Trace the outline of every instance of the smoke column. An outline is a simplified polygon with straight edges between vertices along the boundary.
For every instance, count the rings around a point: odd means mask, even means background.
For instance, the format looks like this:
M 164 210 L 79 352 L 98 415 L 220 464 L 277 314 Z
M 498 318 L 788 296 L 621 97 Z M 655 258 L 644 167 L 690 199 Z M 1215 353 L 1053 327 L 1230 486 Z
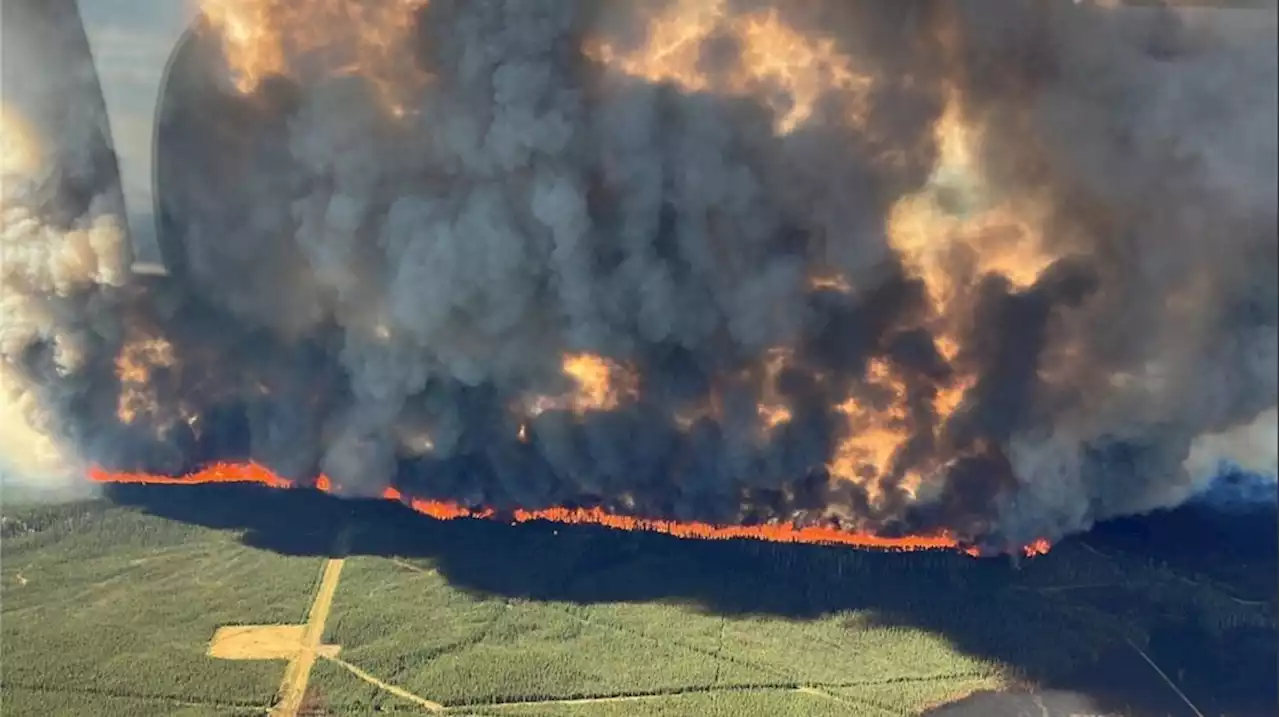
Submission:
M 0 58 L 3 104 L 0 108 L 0 274 L 0 480 L 49 494 L 83 493 L 83 460 L 92 457 L 98 434 L 92 413 L 84 411 L 83 399 L 112 390 L 98 383 L 111 372 L 103 367 L 118 348 L 122 321 L 117 299 L 128 281 L 131 252 L 124 219 L 124 205 L 107 116 L 89 46 L 73 2 L 6 2 L 0 9 L 3 37 Z
M 1101 519 L 1179 504 L 1205 486 L 1219 457 L 1275 463 L 1276 441 L 1221 438 L 1276 423 L 1278 313 L 1275 9 L 1220 13 L 1046 1 L 897 2 L 834 0 L 476 1 L 208 0 L 204 22 L 173 62 L 161 112 L 156 183 L 169 279 L 121 275 L 124 244 L 92 233 L 114 212 L 67 188 L 40 190 L 78 164 L 70 149 L 6 173 L 4 378 L 27 423 L 65 461 L 176 477 L 215 461 L 256 462 L 284 482 L 322 482 L 338 494 L 411 496 L 489 514 L 569 508 L 656 520 L 736 526 L 778 524 L 886 535 L 945 535 L 1000 551 L 1082 530 Z M 7 216 L 20 210 L 42 229 L 15 231 Z M 101 112 L 95 103 L 69 115 L 76 126 Z M 119 196 L 103 182 L 89 196 Z

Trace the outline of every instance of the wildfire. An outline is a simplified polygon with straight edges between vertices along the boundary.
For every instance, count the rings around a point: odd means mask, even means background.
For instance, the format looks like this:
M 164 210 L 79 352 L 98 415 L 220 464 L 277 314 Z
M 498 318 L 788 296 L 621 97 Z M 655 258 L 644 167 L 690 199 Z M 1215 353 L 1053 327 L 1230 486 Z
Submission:
M 620 530 L 656 532 L 683 538 L 710 540 L 750 539 L 774 542 L 843 545 L 857 548 L 892 551 L 957 550 L 976 557 L 981 553 L 976 547 L 962 545 L 954 536 L 945 534 L 887 537 L 826 527 L 798 527 L 788 524 L 750 525 L 724 525 L 643 518 L 612 513 L 600 508 L 552 508 L 533 510 L 517 509 L 509 515 L 501 515 L 489 508 L 471 508 L 456 503 L 408 497 L 394 487 L 386 487 L 381 495 L 383 499 L 397 501 L 424 515 L 443 520 L 463 518 L 488 519 L 500 517 L 508 518 L 514 523 L 545 521 L 567 524 L 592 524 Z M 108 471 L 96 466 L 89 471 L 89 478 L 97 483 L 122 484 L 178 485 L 246 483 L 281 489 L 298 487 L 294 482 L 280 477 L 261 464 L 249 463 L 214 463 L 195 473 L 180 477 Z M 1040 539 L 1023 548 L 1023 552 L 1029 557 L 1047 553 L 1050 547 L 1048 540 Z M 316 489 L 329 494 L 335 489 L 328 476 L 321 475 L 313 482 Z
M 585 38 L 581 50 L 609 74 L 676 86 L 683 91 L 756 98 L 772 109 L 775 134 L 792 134 L 831 98 L 835 120 L 862 129 L 878 77 L 832 38 L 791 28 L 775 8 L 744 12 L 728 0 L 675 0 L 649 20 L 640 47 L 625 47 L 599 35 Z M 977 377 L 964 367 L 956 331 L 944 323 L 973 276 L 957 276 L 957 254 L 969 256 L 974 273 L 999 272 L 1017 287 L 1029 287 L 1054 259 L 1042 249 L 1047 205 L 1029 191 L 998 195 L 984 178 L 978 150 L 981 140 L 967 122 L 957 82 L 933 128 L 939 154 L 928 185 L 894 204 L 886 226 L 889 243 L 910 273 L 924 281 L 935 307 L 928 326 L 953 374 L 947 382 L 934 387 L 935 432 L 960 405 Z M 218 34 L 236 91 L 252 94 L 269 75 L 285 76 L 307 85 L 335 76 L 356 76 L 371 84 L 389 117 L 401 117 L 431 78 L 418 64 L 412 46 L 415 13 L 430 0 L 201 0 L 209 29 Z M 847 423 L 843 439 L 826 461 L 831 477 L 860 485 L 874 504 L 884 499 L 880 480 L 895 474 L 895 485 L 913 496 L 941 466 L 920 464 L 896 476 L 894 462 L 914 435 L 906 371 L 880 358 L 872 359 L 858 388 L 833 390 L 824 402 Z M 589 508 L 552 508 L 514 513 L 514 521 L 548 520 L 710 539 L 746 538 L 903 550 L 963 547 L 949 535 L 889 538 L 828 528 L 782 525 L 724 526 L 640 518 Z M 559 358 L 567 389 L 557 394 L 521 396 L 509 404 L 518 441 L 530 443 L 538 414 L 555 409 L 579 416 L 616 410 L 639 398 L 640 383 L 634 367 L 591 353 L 568 353 Z M 676 412 L 672 421 L 686 431 L 704 417 L 720 421 L 740 389 L 752 389 L 757 397 L 754 417 L 762 440 L 785 433 L 794 416 L 778 380 L 794 356 L 794 347 L 776 346 L 753 367 L 730 376 L 718 376 L 707 394 Z M 156 399 L 146 393 L 153 373 L 174 363 L 165 346 L 139 343 L 122 352 L 116 367 L 122 388 L 118 415 L 127 424 L 150 409 Z M 94 481 L 173 484 L 247 482 L 282 488 L 295 486 L 257 464 L 219 464 L 183 478 L 93 471 Z M 383 495 L 438 519 L 495 517 L 495 511 L 409 497 L 390 487 Z M 855 286 L 837 267 L 820 267 L 806 277 L 809 289 L 853 294 Z M 424 430 L 400 436 L 402 445 L 417 455 L 435 450 L 434 439 Z M 1047 551 L 1048 541 L 1037 541 L 1023 548 L 1029 556 Z M 320 476 L 314 486 L 326 493 L 334 489 L 328 477 Z M 18 155 L 5 141 L 5 168 Z M 391 331 L 383 326 L 377 337 L 387 340 Z M 938 38 L 953 49 L 956 37 Z

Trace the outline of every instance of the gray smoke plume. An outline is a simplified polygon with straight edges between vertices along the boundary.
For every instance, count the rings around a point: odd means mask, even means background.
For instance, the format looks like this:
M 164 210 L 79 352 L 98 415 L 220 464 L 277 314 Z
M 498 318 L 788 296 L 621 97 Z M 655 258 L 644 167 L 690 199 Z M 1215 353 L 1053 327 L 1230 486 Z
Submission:
M 120 258 L 76 263 L 76 280 L 55 281 L 56 251 L 103 212 L 71 205 L 75 192 L 5 194 L 5 211 L 24 209 L 61 233 L 5 233 L 6 313 L 3 364 L 41 434 L 80 457 L 114 469 L 182 473 L 209 461 L 254 459 L 297 481 L 324 473 L 346 494 L 376 494 L 392 483 L 408 494 L 500 509 L 596 504 L 634 515 L 733 523 L 780 520 L 892 533 L 943 530 L 999 548 L 1085 529 L 1096 520 L 1180 503 L 1202 486 L 1215 437 L 1275 416 L 1277 402 L 1276 9 L 1235 14 L 1038 1 L 662 0 L 631 2 L 432 0 L 405 22 L 378 23 L 404 3 L 386 1 L 343 12 L 278 3 L 280 50 L 268 73 L 247 83 L 214 19 L 179 50 L 169 75 L 158 137 L 157 195 L 169 280 L 119 276 Z M 967 139 L 960 159 L 942 130 L 956 125 Z
M 118 343 L 123 321 L 116 299 L 127 283 L 131 254 L 124 218 L 124 206 L 106 113 L 84 31 L 74 7 L 64 3 L 5 3 L 0 10 L 4 31 L 0 53 L 3 100 L 0 146 L 0 214 L 4 226 L 0 238 L 0 476 L 6 485 L 37 489 L 42 493 L 83 493 L 84 459 L 91 459 L 96 430 L 86 403 L 113 389 L 103 385 L 103 361 L 110 362 Z

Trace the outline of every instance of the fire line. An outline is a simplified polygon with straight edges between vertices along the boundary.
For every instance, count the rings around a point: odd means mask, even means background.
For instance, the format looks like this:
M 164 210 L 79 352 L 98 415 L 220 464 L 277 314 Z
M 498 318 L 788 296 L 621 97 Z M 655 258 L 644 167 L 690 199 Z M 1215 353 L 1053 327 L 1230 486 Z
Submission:
M 520 523 L 543 520 L 565 524 L 592 524 L 620 530 L 656 532 L 683 538 L 711 540 L 752 539 L 772 542 L 841 545 L 863 549 L 891 551 L 957 550 L 976 557 L 980 554 L 976 547 L 966 546 L 954 537 L 945 533 L 896 537 L 888 537 L 815 526 L 801 527 L 785 524 L 761 525 L 716 525 L 705 523 L 643 518 L 612 513 L 601 508 L 572 508 L 555 507 L 535 510 L 517 509 L 508 515 L 513 522 Z M 97 467 L 89 470 L 89 478 L 97 483 L 172 485 L 231 483 L 257 484 L 279 489 L 299 487 L 292 481 L 282 478 L 260 464 L 248 463 L 214 463 L 195 473 L 179 477 L 141 473 L 113 472 Z M 383 490 L 382 498 L 399 502 L 424 515 L 441 520 L 464 518 L 489 519 L 499 517 L 497 512 L 489 508 L 474 509 L 451 502 L 408 497 L 392 486 Z M 1041 539 L 1024 546 L 1023 553 L 1029 557 L 1046 553 L 1051 546 L 1047 540 Z M 327 476 L 320 475 L 313 486 L 324 493 L 331 493 L 334 487 Z

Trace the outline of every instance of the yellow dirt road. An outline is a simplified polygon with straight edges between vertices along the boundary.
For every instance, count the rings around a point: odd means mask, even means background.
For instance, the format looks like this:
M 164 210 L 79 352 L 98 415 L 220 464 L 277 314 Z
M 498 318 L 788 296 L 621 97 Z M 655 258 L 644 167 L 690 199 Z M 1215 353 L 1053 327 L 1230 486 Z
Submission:
M 280 690 L 280 700 L 271 713 L 271 717 L 296 717 L 304 698 L 310 673 L 316 660 L 328 615 L 332 606 L 334 596 L 344 562 L 343 558 L 331 558 L 327 562 L 303 632 L 301 648 L 294 659 L 289 662 Z

